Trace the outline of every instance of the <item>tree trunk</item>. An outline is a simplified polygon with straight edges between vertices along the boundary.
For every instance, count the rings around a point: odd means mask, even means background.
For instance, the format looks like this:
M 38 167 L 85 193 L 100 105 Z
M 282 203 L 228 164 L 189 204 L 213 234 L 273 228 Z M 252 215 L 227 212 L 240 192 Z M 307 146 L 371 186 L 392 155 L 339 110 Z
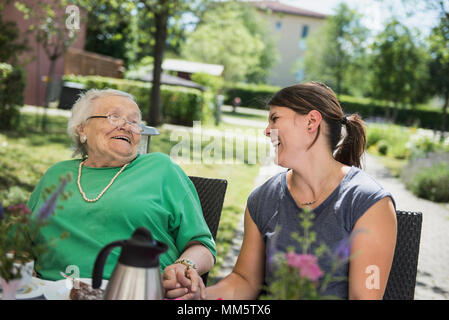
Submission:
M 397 118 L 399 110 L 399 103 L 395 102 L 393 111 L 392 120 L 393 123 L 396 123 Z
M 390 108 L 391 109 L 390 105 L 390 101 L 387 101 L 387 103 L 385 109 L 385 114 L 384 116 L 387 121 L 390 121 L 391 119 L 390 114 L 391 114 L 390 110 L 391 112 Z
M 446 124 L 447 112 L 447 108 L 449 104 L 449 92 L 445 97 L 445 103 L 443 106 L 442 123 L 441 130 L 441 134 L 440 138 L 441 142 L 443 142 L 445 138 Z
M 50 58 L 50 63 L 49 72 L 47 78 L 46 92 L 44 108 L 43 117 L 42 115 L 41 130 L 46 133 L 47 125 L 47 110 L 49 106 L 50 92 L 51 83 L 52 83 L 54 76 L 54 74 L 56 63 L 57 58 Z
M 155 14 L 155 23 L 156 27 L 155 38 L 154 54 L 153 77 L 151 92 L 150 105 L 150 109 L 148 113 L 147 121 L 149 125 L 153 126 L 157 126 L 161 124 L 161 117 L 162 113 L 161 106 L 161 97 L 160 90 L 162 69 L 163 55 L 165 50 L 167 35 L 167 28 L 168 14 L 166 11 L 162 11 L 162 12 Z

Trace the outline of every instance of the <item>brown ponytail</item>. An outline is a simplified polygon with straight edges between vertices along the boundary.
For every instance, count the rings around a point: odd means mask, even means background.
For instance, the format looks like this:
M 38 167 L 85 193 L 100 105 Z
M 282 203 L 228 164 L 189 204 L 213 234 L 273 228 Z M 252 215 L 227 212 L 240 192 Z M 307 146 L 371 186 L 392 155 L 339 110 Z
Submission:
M 327 133 L 328 143 L 335 159 L 344 164 L 361 168 L 361 157 L 365 151 L 366 141 L 366 133 L 364 123 L 359 115 L 355 114 L 346 117 L 333 90 L 324 84 L 319 82 L 308 82 L 284 88 L 277 92 L 268 102 L 268 106 L 276 106 L 287 107 L 302 115 L 307 115 L 311 110 L 316 110 L 320 112 L 328 128 Z M 340 144 L 342 129 L 343 124 L 346 128 L 346 134 L 343 140 Z
M 360 160 L 365 150 L 366 142 L 366 132 L 363 120 L 361 118 L 358 114 L 354 114 L 346 118 L 346 134 L 343 140 L 337 147 L 334 157 L 338 161 L 347 165 L 353 165 L 357 167 L 362 168 Z

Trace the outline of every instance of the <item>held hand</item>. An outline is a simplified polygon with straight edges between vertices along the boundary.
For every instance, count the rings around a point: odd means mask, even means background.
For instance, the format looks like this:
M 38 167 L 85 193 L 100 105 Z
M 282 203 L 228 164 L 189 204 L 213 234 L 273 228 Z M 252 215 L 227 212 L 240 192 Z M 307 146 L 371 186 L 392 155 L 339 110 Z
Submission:
M 191 268 L 187 269 L 186 265 L 178 264 L 173 264 L 166 267 L 163 274 L 163 286 L 166 291 L 165 296 L 170 299 L 180 298 L 188 300 L 199 299 L 206 299 L 205 290 L 205 286 L 201 278 L 195 269 Z
M 206 293 L 205 286 L 201 277 L 195 269 L 191 268 L 186 270 L 184 275 L 185 279 L 182 279 L 178 273 L 178 281 L 182 284 L 189 284 L 186 280 L 190 280 L 190 284 L 189 291 L 186 295 L 183 296 L 183 299 L 188 300 L 206 300 Z
M 188 292 L 188 285 L 182 285 L 178 280 L 178 274 L 184 275 L 186 267 L 182 265 L 178 264 L 173 264 L 166 267 L 162 275 L 162 284 L 165 291 L 165 297 L 171 299 L 179 298 L 184 295 Z M 179 277 L 182 278 L 184 277 Z

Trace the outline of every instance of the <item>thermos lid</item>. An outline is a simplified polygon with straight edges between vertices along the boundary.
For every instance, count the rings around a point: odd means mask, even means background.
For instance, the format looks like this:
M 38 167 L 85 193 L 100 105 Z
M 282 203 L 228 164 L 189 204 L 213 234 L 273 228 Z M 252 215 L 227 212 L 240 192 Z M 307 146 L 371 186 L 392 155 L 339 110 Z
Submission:
M 167 251 L 168 247 L 165 243 L 154 240 L 149 230 L 143 227 L 139 227 L 133 232 L 132 237 L 123 244 L 119 260 L 119 262 L 126 265 L 135 267 L 148 268 L 159 267 L 159 255 L 164 252 Z

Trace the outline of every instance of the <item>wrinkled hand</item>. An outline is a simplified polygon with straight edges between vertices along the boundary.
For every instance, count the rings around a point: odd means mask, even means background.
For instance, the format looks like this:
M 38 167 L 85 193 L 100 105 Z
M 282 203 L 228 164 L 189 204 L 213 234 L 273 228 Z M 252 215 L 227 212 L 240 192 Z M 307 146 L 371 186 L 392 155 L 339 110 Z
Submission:
M 162 283 L 165 290 L 165 297 L 171 299 L 179 298 L 187 300 L 191 300 L 206 299 L 205 286 L 200 276 L 195 269 L 191 268 L 187 269 L 186 265 L 178 264 L 173 264 L 166 267 L 162 276 Z

